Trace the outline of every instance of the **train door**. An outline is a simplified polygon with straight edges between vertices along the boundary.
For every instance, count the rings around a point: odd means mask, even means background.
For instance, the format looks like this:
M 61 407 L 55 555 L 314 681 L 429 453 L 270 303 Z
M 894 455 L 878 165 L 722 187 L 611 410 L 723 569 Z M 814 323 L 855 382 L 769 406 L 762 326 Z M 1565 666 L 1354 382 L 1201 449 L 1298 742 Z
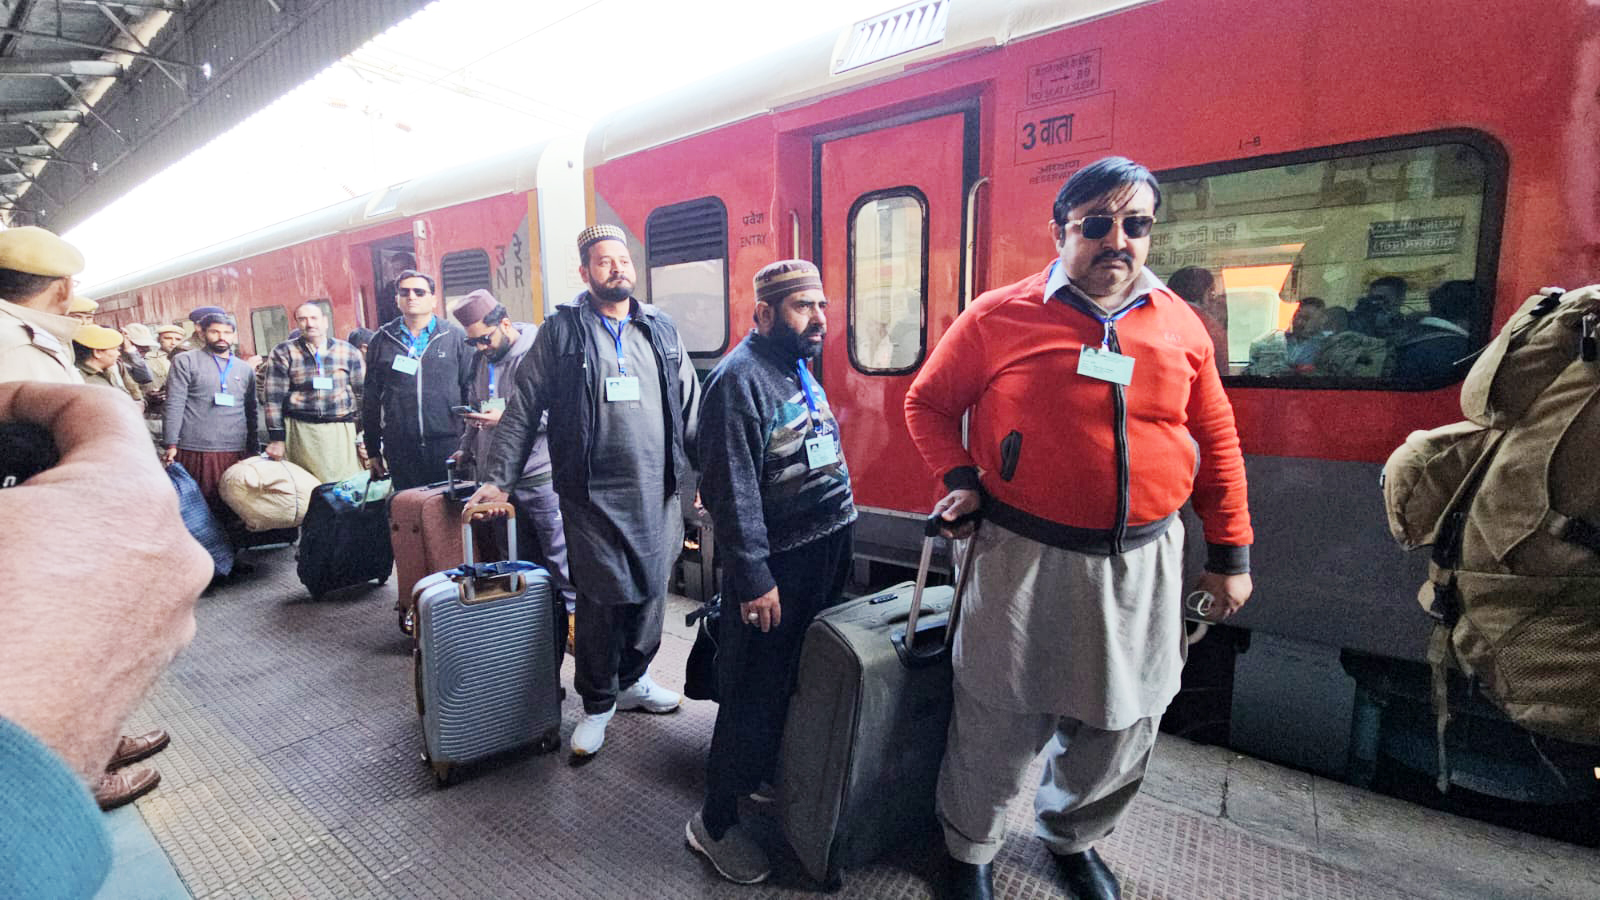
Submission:
M 975 112 L 960 110 L 925 118 L 818 137 L 814 156 L 820 215 L 818 226 L 824 283 L 831 300 L 829 329 L 845 338 L 826 341 L 821 368 L 826 391 L 839 419 L 856 502 L 866 512 L 927 513 L 940 492 L 910 440 L 903 416 L 904 397 L 919 367 L 960 310 L 964 189 L 976 161 L 967 159 L 969 130 L 975 127 Z
M 376 316 L 368 327 L 376 329 L 399 315 L 394 293 L 399 273 L 407 269 L 416 269 L 417 263 L 413 238 L 409 233 L 379 240 L 369 244 L 373 277 L 372 288 Z

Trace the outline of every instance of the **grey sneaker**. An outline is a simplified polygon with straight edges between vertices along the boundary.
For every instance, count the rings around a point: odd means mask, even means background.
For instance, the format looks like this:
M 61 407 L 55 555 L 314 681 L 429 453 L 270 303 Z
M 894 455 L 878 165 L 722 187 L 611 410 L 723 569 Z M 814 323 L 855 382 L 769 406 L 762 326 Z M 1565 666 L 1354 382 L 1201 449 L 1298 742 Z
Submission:
M 698 810 L 686 825 L 685 833 L 687 842 L 692 849 L 706 857 L 724 878 L 739 884 L 754 884 L 764 880 L 770 875 L 770 867 L 766 854 L 738 823 L 728 829 L 721 841 L 713 840 L 703 824 L 702 815 Z

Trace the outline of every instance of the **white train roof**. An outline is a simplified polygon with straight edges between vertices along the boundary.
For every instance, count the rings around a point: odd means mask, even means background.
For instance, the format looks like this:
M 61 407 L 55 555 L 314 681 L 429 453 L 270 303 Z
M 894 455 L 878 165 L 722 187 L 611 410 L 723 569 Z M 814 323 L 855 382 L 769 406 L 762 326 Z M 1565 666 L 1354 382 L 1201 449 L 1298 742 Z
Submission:
M 1158 0 L 922 0 L 855 23 L 836 34 L 827 34 L 781 49 L 750 64 L 608 115 L 589 132 L 584 165 L 590 167 L 640 151 L 849 88 L 895 77 L 909 68 L 942 58 L 1004 46 L 1012 42 Z M 865 49 L 861 40 L 871 23 L 896 18 L 913 22 L 909 28 L 877 36 Z M 917 45 L 923 19 L 921 13 L 943 28 L 942 39 Z M 852 60 L 882 56 L 875 61 L 851 66 Z M 912 48 L 893 53 L 897 43 Z
M 499 153 L 471 163 L 434 172 L 345 201 L 309 213 L 97 285 L 82 292 L 96 300 L 332 235 L 350 232 L 489 197 L 535 189 L 540 162 L 548 154 L 564 154 L 576 165 L 581 140 L 573 135 Z

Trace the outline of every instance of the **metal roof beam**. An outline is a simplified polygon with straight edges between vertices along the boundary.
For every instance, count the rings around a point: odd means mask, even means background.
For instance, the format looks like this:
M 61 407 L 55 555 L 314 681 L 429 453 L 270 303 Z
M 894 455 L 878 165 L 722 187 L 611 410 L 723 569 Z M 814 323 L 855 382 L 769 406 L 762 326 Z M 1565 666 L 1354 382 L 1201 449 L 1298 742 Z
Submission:
M 84 117 L 81 111 L 69 109 L 38 109 L 34 110 L 0 110 L 0 124 L 39 124 L 80 123 Z
M 0 75 L 41 76 L 53 76 L 118 77 L 126 72 L 126 67 L 116 62 L 95 59 L 48 61 L 32 61 L 24 59 L 0 59 Z
M 181 12 L 185 10 L 185 4 L 179 0 L 59 0 L 63 5 L 74 6 L 96 6 L 101 5 L 120 8 L 146 10 L 174 12 Z
M 137 50 L 127 49 L 93 42 L 81 41 L 64 36 L 46 32 L 37 32 L 0 25 L 0 35 L 28 38 L 43 41 L 59 43 L 80 48 L 112 54 L 123 54 L 136 58 L 187 69 L 199 69 L 200 65 L 180 61 Z
M 139 49 L 165 77 L 181 90 L 186 90 L 187 86 L 184 80 L 167 68 L 162 58 L 149 53 L 150 48 L 136 35 L 128 27 L 126 23 L 104 3 L 96 2 L 92 4 L 101 12 L 126 39 Z

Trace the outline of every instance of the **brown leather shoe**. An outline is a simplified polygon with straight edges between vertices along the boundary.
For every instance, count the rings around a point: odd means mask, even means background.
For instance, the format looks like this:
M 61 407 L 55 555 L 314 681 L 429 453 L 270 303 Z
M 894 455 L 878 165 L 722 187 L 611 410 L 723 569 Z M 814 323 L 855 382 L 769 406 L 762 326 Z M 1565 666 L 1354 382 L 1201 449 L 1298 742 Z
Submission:
M 102 810 L 108 811 L 132 802 L 155 788 L 160 783 L 160 773 L 151 768 L 139 768 L 104 773 L 93 786 L 93 793 L 98 804 Z
M 163 730 L 158 729 L 139 736 L 121 736 L 114 755 L 106 767 L 108 771 L 146 758 L 164 749 L 170 742 L 170 735 Z

